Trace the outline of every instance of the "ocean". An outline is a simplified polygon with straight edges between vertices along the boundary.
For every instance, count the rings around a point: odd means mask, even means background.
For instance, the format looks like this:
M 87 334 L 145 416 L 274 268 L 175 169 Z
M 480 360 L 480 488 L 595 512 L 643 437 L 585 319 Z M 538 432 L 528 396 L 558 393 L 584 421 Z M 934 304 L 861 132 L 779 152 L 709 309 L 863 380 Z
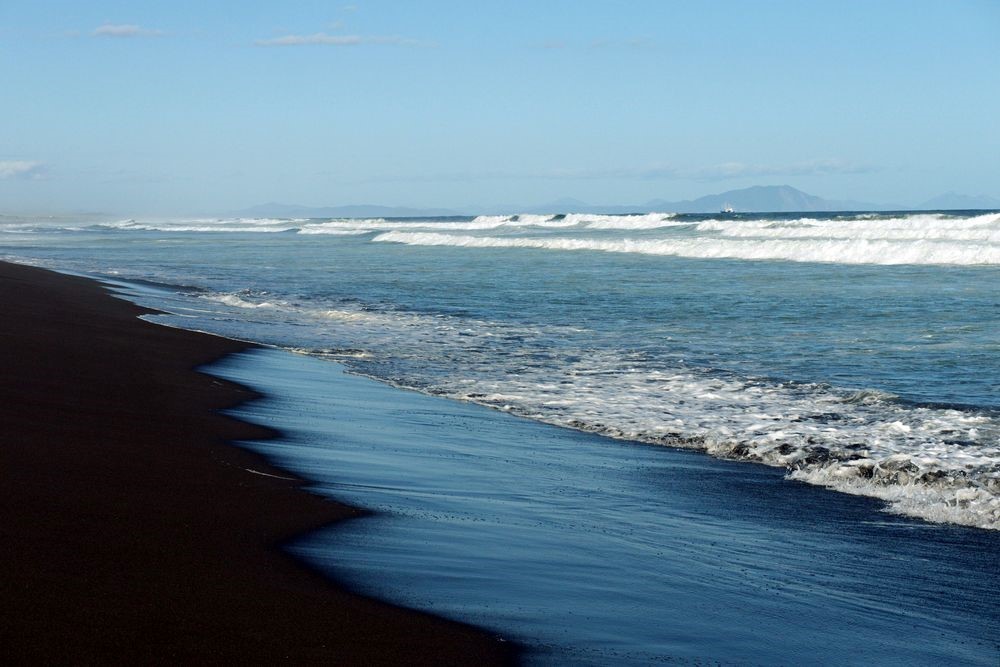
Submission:
M 296 552 L 361 589 L 473 622 L 530 643 L 534 631 L 541 661 L 997 663 L 1000 630 L 1000 212 L 819 213 L 692 215 L 654 212 L 634 215 L 555 214 L 425 219 L 0 219 L 0 253 L 4 258 L 113 280 L 131 298 L 166 312 L 151 319 L 172 325 L 254 341 L 300 354 L 250 355 L 244 367 L 219 370 L 277 397 L 241 413 L 280 425 L 294 444 L 298 426 L 314 433 L 292 448 L 272 443 L 269 453 L 292 467 L 315 468 L 321 432 L 335 441 L 352 428 L 318 405 L 294 417 L 298 404 L 353 375 L 382 385 L 350 384 L 390 412 L 395 399 L 422 415 L 381 436 L 394 455 L 375 455 L 359 435 L 353 459 L 340 452 L 321 483 L 331 494 L 417 524 L 439 514 L 452 517 L 427 530 L 428 555 L 466 539 L 468 556 L 451 561 L 457 572 L 496 537 L 469 537 L 473 524 L 518 526 L 523 542 L 507 541 L 513 568 L 495 581 L 472 568 L 462 576 L 426 578 L 427 567 L 407 570 L 417 539 L 378 545 L 380 532 L 356 524 L 305 541 Z M 600 572 L 588 593 L 537 593 L 571 561 L 584 573 L 619 559 L 640 583 L 652 563 L 702 561 L 697 554 L 743 554 L 735 560 L 701 562 L 690 571 L 708 588 L 660 576 L 644 595 Z M 665 595 L 731 610 L 721 615 L 716 608 L 689 635 L 714 636 L 739 624 L 759 630 L 717 649 L 650 639 Z M 520 502 L 542 497 L 578 499 L 579 531 L 545 512 L 530 525 L 515 511 Z M 822 621 L 797 641 L 763 638 L 776 625 L 824 604 L 837 617 Z M 803 576 L 832 578 L 747 611 L 747 597 L 727 598 L 748 584 L 777 588 L 804 587 Z M 836 654 L 836 642 L 859 636 L 859 626 L 894 640 L 873 653 Z M 457 460 L 472 467 L 437 468 L 434 442 L 479 438 L 481 449 L 449 448 L 449 466 Z M 772 579 L 746 574 L 785 549 L 782 575 Z M 919 591 L 902 594 L 899 567 L 911 574 L 925 568 Z M 637 470 L 669 470 L 669 481 L 636 485 Z M 905 627 L 920 629 L 925 648 L 908 654 Z M 953 616 L 947 627 L 935 626 L 929 608 Z M 605 636 L 594 653 L 565 653 Z M 405 453 L 391 443 L 422 442 L 420 453 Z M 859 612 L 860 589 L 879 593 Z M 512 442 L 547 443 L 496 454 Z M 607 601 L 615 589 L 630 588 L 618 606 Z M 572 561 L 565 554 L 593 551 L 593 560 Z M 600 599 L 604 613 L 589 612 L 586 600 Z M 457 501 L 449 510 L 434 504 L 444 496 Z M 412 456 L 403 471 L 391 459 Z

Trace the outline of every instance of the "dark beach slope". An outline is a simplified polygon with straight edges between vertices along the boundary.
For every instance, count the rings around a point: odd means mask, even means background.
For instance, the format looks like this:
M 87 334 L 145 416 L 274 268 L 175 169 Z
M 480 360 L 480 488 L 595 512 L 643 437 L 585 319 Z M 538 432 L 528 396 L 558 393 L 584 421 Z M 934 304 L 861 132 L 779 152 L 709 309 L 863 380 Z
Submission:
M 145 310 L 107 294 L 97 282 L 0 262 L 0 663 L 265 663 L 278 662 L 350 664 L 498 664 L 512 661 L 513 648 L 472 628 L 352 595 L 282 553 L 276 546 L 292 536 L 360 512 L 304 492 L 299 481 L 227 441 L 270 436 L 265 429 L 222 416 L 217 411 L 255 397 L 251 391 L 192 370 L 247 345 L 217 337 L 159 326 L 136 319 Z

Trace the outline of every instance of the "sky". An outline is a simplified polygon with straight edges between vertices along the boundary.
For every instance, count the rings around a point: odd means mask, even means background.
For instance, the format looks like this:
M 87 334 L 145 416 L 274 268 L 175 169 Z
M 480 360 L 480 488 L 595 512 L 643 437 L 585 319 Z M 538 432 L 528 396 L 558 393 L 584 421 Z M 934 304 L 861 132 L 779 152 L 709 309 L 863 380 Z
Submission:
M 359 204 L 460 208 L 532 205 L 568 197 L 608 205 L 684 199 L 757 184 L 787 184 L 826 198 L 912 205 L 948 191 L 1000 198 L 1000 0 L 888 0 L 520 1 L 194 2 L 0 0 L 0 214 L 93 211 L 128 214 L 217 214 L 271 201 L 316 206 Z

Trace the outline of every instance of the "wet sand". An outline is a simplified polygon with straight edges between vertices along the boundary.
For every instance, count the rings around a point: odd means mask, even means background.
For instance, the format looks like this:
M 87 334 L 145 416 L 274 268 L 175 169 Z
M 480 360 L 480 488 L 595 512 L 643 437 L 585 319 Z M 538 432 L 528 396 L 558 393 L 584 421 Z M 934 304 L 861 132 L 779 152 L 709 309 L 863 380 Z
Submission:
M 160 326 L 136 318 L 147 310 L 109 295 L 98 282 L 0 262 L 0 424 L 0 600 L 0 663 L 167 663 L 502 664 L 516 660 L 516 647 L 477 629 L 355 595 L 281 551 L 281 544 L 317 527 L 363 515 L 360 510 L 306 493 L 300 480 L 230 441 L 272 438 L 274 433 L 218 413 L 256 397 L 249 389 L 193 370 L 249 346 L 232 340 Z

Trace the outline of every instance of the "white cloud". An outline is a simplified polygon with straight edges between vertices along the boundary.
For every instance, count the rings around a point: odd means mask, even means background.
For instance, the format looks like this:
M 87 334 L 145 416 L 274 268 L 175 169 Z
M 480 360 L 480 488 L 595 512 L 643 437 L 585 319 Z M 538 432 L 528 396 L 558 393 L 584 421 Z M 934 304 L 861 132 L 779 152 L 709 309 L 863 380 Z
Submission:
M 164 33 L 159 30 L 147 29 L 134 24 L 103 24 L 94 30 L 91 34 L 95 37 L 115 37 L 119 38 L 140 37 L 159 36 Z
M 309 35 L 287 35 L 275 38 L 256 40 L 253 45 L 263 47 L 298 46 L 318 45 L 335 46 L 353 46 L 363 44 L 389 44 L 405 46 L 420 46 L 419 42 L 415 40 L 394 36 L 331 35 L 323 32 Z
M 41 179 L 44 175 L 45 167 L 42 163 L 34 161 L 0 161 L 0 179 Z

